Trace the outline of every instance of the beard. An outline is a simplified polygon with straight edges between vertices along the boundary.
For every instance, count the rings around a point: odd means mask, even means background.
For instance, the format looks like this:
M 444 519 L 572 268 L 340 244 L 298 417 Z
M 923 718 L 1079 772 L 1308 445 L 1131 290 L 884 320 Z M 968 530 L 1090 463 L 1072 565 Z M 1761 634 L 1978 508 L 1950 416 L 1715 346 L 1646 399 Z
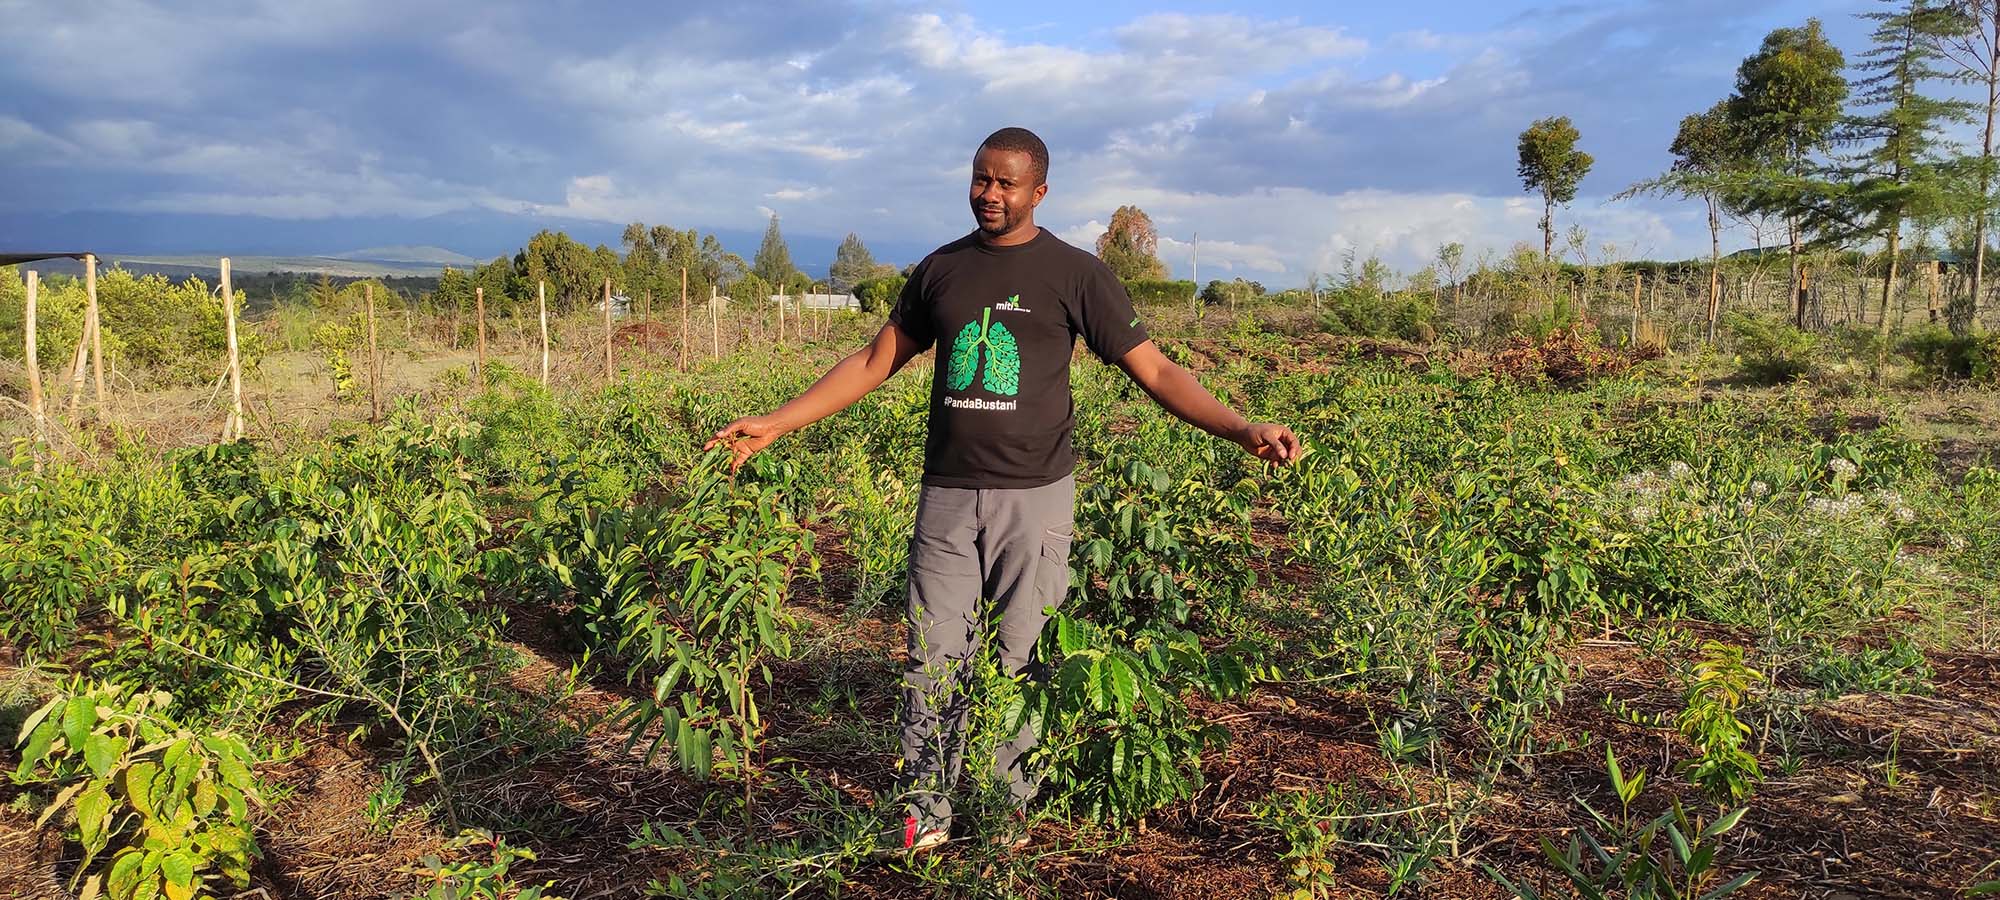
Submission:
M 973 210 L 977 227 L 984 234 L 996 236 L 1005 234 L 1018 224 L 1018 218 L 1011 209 L 1003 206 L 999 211 L 997 216 L 989 219 L 981 215 L 981 210 L 975 206 Z

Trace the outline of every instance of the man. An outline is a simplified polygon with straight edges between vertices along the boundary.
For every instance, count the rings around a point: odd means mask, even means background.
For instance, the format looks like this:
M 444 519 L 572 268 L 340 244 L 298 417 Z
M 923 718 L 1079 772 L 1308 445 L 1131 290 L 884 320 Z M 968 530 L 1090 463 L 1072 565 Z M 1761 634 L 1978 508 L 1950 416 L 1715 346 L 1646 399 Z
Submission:
M 737 465 L 781 436 L 834 414 L 883 383 L 917 354 L 937 343 L 923 482 L 910 546 L 907 610 L 909 633 L 901 728 L 906 810 L 891 842 L 907 850 L 926 849 L 948 840 L 952 816 L 951 793 L 960 773 L 972 666 L 988 619 L 997 617 L 998 660 L 1009 677 L 1022 673 L 1050 611 L 1066 593 L 1075 485 L 1069 364 L 1077 335 L 1102 359 L 1121 368 L 1168 412 L 1265 460 L 1288 464 L 1299 456 L 1300 442 L 1284 425 L 1248 423 L 1151 344 L 1119 280 L 1093 255 L 1068 245 L 1035 224 L 1034 210 L 1047 194 L 1048 153 L 1042 141 L 1024 128 L 1003 128 L 983 141 L 973 160 L 970 201 L 977 229 L 929 254 L 915 269 L 886 324 L 868 346 L 842 360 L 809 389 L 770 414 L 737 420 L 718 432 L 708 446 L 732 445 Z M 995 771 L 1020 813 L 1037 789 L 1023 761 L 1037 737 L 1027 728 L 996 752 Z M 981 615 L 982 596 L 994 610 Z

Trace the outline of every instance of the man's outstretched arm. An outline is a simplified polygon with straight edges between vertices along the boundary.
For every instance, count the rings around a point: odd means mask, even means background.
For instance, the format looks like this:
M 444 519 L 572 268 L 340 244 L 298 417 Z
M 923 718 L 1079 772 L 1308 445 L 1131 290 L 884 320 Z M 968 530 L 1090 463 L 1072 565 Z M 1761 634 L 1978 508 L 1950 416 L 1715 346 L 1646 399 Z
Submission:
M 734 451 L 733 469 L 781 436 L 804 427 L 846 408 L 883 383 L 923 349 L 916 341 L 895 325 L 885 325 L 868 345 L 844 358 L 804 392 L 771 413 L 739 419 L 722 428 L 704 445 L 705 450 L 725 443 Z
M 1145 341 L 1120 358 L 1116 364 L 1163 408 L 1182 420 L 1211 434 L 1234 442 L 1259 459 L 1284 464 L 1297 460 L 1301 454 L 1301 443 L 1289 427 L 1270 423 L 1252 423 L 1219 401 L 1189 372 L 1164 356 L 1151 341 Z

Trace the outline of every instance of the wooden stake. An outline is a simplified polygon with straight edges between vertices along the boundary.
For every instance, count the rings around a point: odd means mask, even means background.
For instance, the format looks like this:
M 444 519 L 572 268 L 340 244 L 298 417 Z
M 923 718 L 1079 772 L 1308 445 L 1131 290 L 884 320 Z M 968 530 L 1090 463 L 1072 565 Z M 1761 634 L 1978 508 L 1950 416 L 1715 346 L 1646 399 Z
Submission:
M 483 381 L 487 371 L 487 359 L 486 354 L 484 306 L 483 299 L 483 288 L 475 288 L 477 335 L 476 348 L 476 365 L 475 374 Z
M 1943 265 L 1943 261 L 1937 261 L 1926 266 L 1928 285 L 1928 321 L 1934 324 L 1939 320 L 1941 312 L 1941 298 L 1940 271 Z
M 34 434 L 38 443 L 47 443 L 47 428 L 39 364 L 37 328 L 39 276 L 37 271 L 29 270 L 26 274 L 26 294 L 24 308 L 24 355 L 28 384 L 29 406 L 34 426 Z
M 712 357 L 720 359 L 719 340 L 719 308 L 720 304 L 715 286 L 711 285 L 711 298 L 709 302 L 711 311 L 712 329 Z
M 219 262 L 221 291 L 225 314 L 229 377 L 231 390 L 231 407 L 224 429 L 224 443 L 242 438 L 244 428 L 243 417 L 241 371 L 236 316 L 229 258 L 221 258 Z
M 84 318 L 69 368 L 70 390 L 66 405 L 66 412 L 73 416 L 77 410 L 80 399 L 85 389 L 91 326 L 90 316 L 86 307 Z
M 610 383 L 613 377 L 613 342 L 611 303 L 611 281 L 608 277 L 604 280 L 603 295 L 604 323 L 604 368 L 606 384 Z
M 373 296 L 373 283 L 364 284 L 364 295 L 366 306 L 370 375 L 371 421 L 380 421 L 381 415 L 379 385 L 380 358 L 378 350 L 374 301 Z
M 101 333 L 101 310 L 98 303 L 97 280 L 97 257 L 93 254 L 85 254 L 85 282 L 91 345 L 91 365 L 95 390 L 95 400 L 101 417 L 106 395 Z
M 781 289 L 780 293 L 777 297 L 778 344 L 783 345 L 785 338 L 785 308 L 786 296 Z
M 1632 299 L 1632 318 L 1630 335 L 1632 344 L 1636 346 L 1639 340 L 1641 331 L 1641 294 L 1644 278 L 1642 273 L 1635 272 L 1634 277 Z
M 538 300 L 540 311 L 541 365 L 541 383 L 545 388 L 549 385 L 550 352 L 548 334 L 548 316 L 546 302 L 546 281 L 538 281 Z

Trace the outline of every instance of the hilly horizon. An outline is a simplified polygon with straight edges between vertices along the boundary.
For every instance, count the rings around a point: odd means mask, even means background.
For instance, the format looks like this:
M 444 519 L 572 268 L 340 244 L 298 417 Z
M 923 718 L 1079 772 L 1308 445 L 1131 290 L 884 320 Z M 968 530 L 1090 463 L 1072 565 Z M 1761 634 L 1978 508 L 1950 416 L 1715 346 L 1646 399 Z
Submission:
M 338 263 L 389 264 L 391 268 L 428 267 L 430 272 L 413 271 L 402 274 L 434 274 L 446 266 L 469 267 L 516 253 L 539 230 L 561 231 L 585 245 L 603 244 L 621 250 L 622 224 L 551 216 L 466 210 L 421 218 L 387 216 L 302 220 L 214 214 L 98 211 L 50 212 L 0 211 L 0 249 L 27 251 L 92 251 L 108 262 L 121 259 L 165 265 L 201 268 L 200 259 L 227 256 L 241 272 L 279 260 L 304 266 L 263 271 L 327 271 L 331 274 L 349 274 Z M 784 234 L 795 265 L 815 277 L 824 276 L 844 235 Z M 902 266 L 958 235 L 946 234 L 929 243 L 873 239 L 860 235 L 877 261 Z M 716 235 L 728 250 L 750 261 L 762 240 L 762 232 L 694 227 L 703 233 Z M 686 223 L 646 221 L 686 229 Z

